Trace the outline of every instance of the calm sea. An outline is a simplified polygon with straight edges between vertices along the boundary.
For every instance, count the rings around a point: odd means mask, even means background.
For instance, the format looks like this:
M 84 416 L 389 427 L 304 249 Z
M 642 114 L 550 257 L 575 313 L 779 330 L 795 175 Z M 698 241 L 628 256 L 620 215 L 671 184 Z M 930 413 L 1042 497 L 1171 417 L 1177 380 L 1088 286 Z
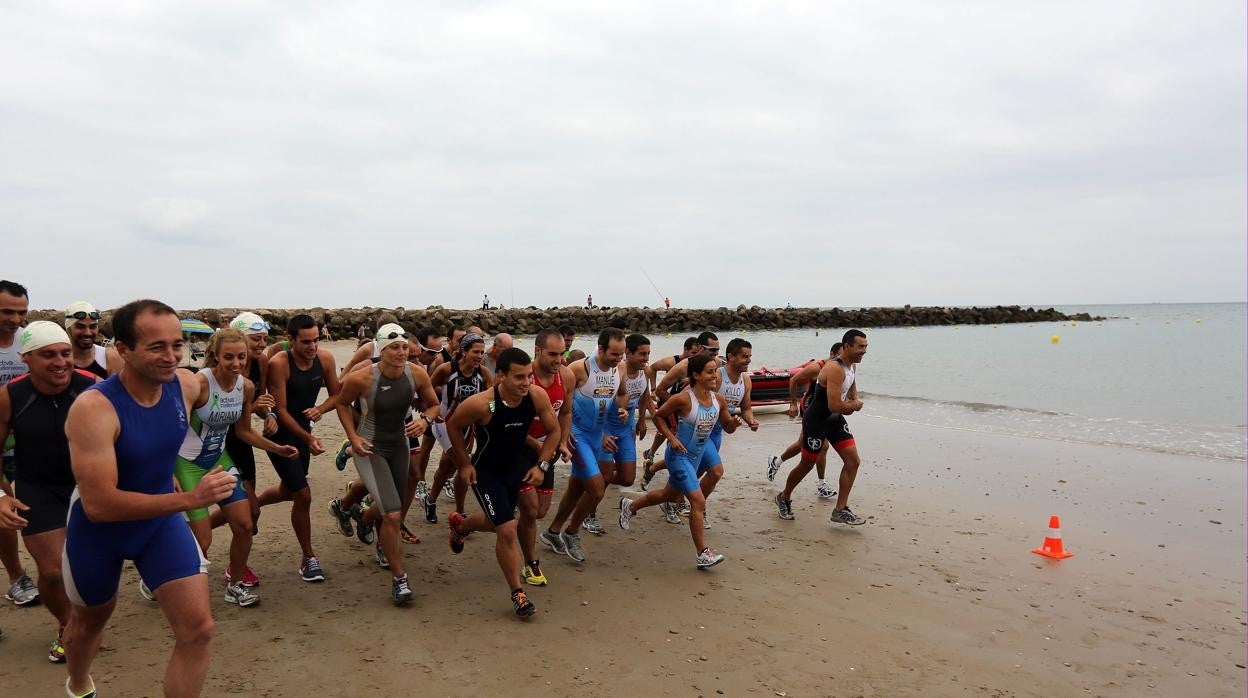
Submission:
M 1010 325 L 867 329 L 870 347 L 857 375 L 868 415 L 936 426 L 1088 443 L 1114 445 L 1231 460 L 1245 458 L 1248 348 L 1246 344 L 1246 303 L 1062 306 L 1060 311 L 1113 317 L 1102 322 L 1014 324 Z M 753 367 L 783 368 L 824 355 L 845 327 L 744 333 L 720 332 L 721 346 L 738 334 L 752 341 L 754 357 Z M 652 336 L 655 357 L 678 352 L 684 336 Z M 579 337 L 576 346 L 589 350 L 594 338 Z

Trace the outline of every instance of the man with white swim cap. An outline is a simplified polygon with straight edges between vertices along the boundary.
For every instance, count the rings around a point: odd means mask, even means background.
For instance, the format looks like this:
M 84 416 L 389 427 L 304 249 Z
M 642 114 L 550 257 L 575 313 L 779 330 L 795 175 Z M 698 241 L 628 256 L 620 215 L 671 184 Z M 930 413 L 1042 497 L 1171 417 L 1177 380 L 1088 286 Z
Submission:
M 48 654 L 49 661 L 62 664 L 66 658 L 61 634 L 68 623 L 71 609 L 62 580 L 61 555 L 65 538 L 65 524 L 71 497 L 75 485 L 64 426 L 69 407 L 77 396 L 96 382 L 96 376 L 73 368 L 71 339 L 64 329 L 52 322 L 40 321 L 32 323 L 20 332 L 20 350 L 30 372 L 0 387 L 0 442 L 11 434 L 16 437 L 15 497 L 0 497 L 0 527 L 19 529 L 39 572 L 39 595 L 49 611 L 58 621 L 58 632 Z
M 84 301 L 76 301 L 67 307 L 64 314 L 64 325 L 72 340 L 74 367 L 87 371 L 103 379 L 120 371 L 122 365 L 120 357 L 116 350 L 96 343 L 98 337 L 100 314 L 94 306 Z

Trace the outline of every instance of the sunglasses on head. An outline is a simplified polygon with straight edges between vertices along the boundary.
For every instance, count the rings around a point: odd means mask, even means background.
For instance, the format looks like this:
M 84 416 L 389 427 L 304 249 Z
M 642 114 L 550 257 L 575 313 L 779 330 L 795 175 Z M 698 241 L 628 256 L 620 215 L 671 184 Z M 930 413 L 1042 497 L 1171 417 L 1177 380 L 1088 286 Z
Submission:
M 71 318 L 77 320 L 84 320 L 88 318 L 95 320 L 100 320 L 101 314 L 97 311 L 86 312 L 84 311 L 78 311 L 73 313 L 67 313 L 65 318 Z

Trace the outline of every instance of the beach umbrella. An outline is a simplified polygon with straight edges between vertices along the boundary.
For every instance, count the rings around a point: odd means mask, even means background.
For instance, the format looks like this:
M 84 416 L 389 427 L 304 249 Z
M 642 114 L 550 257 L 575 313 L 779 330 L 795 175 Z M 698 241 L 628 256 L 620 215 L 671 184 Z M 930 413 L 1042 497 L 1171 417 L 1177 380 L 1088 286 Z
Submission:
M 212 334 L 215 330 L 211 327 L 201 320 L 191 318 L 181 320 L 182 329 L 184 333 L 195 334 Z

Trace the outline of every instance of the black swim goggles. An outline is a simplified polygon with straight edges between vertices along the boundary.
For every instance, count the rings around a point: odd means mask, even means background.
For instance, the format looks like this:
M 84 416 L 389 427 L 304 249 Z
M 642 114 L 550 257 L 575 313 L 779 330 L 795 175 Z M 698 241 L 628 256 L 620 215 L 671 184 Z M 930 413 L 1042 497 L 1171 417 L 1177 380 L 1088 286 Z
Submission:
M 95 320 L 100 320 L 101 314 L 97 311 L 88 312 L 84 311 L 77 311 L 72 313 L 67 313 L 65 317 L 68 319 L 83 320 L 89 318 Z
M 392 332 L 387 335 L 383 337 L 379 337 L 379 339 L 386 339 L 390 340 L 400 338 L 407 339 L 407 334 L 404 332 Z

